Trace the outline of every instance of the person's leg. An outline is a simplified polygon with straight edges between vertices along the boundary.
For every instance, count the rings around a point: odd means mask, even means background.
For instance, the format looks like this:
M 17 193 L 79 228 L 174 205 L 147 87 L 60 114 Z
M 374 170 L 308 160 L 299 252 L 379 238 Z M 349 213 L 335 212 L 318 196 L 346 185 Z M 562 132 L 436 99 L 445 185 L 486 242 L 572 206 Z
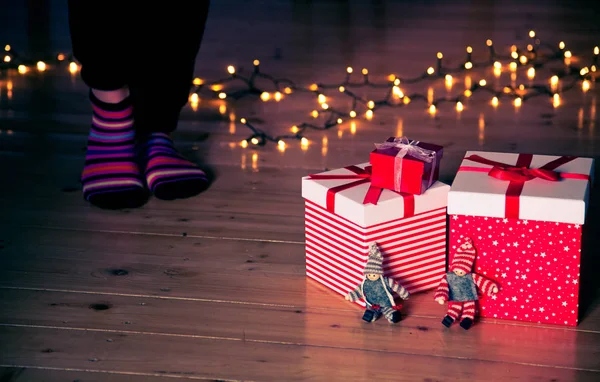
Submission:
M 187 103 L 194 73 L 195 61 L 202 39 L 209 6 L 209 0 L 180 2 L 170 7 L 160 4 L 147 6 L 148 12 L 138 23 L 151 26 L 137 29 L 135 63 L 136 68 L 131 85 L 136 123 L 136 130 L 145 143 L 146 166 L 145 173 L 148 186 L 158 199 L 172 199 L 190 197 L 204 190 L 208 185 L 207 176 L 199 167 L 186 159 L 175 149 L 170 134 L 176 129 L 181 109 Z
M 82 64 L 81 77 L 90 89 L 90 98 L 93 112 L 92 125 L 89 133 L 87 151 L 82 177 L 83 191 L 84 198 L 95 205 L 104 208 L 137 207 L 146 200 L 146 192 L 140 171 L 135 159 L 135 133 L 133 125 L 133 108 L 127 85 L 129 32 L 128 20 L 129 16 L 128 8 L 115 1 L 106 1 L 101 4 L 70 0 L 68 4 L 70 32 L 74 57 Z

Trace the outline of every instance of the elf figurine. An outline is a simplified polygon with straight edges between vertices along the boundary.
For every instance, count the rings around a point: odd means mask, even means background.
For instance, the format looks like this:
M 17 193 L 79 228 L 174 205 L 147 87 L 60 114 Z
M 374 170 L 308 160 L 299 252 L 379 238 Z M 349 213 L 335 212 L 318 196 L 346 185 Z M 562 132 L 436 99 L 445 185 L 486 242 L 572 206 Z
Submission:
M 478 299 L 478 289 L 483 293 L 490 296 L 494 294 L 498 293 L 498 287 L 496 283 L 478 274 L 471 272 L 476 255 L 476 251 L 470 238 L 466 238 L 464 243 L 459 247 L 452 261 L 449 272 L 443 277 L 433 298 L 440 304 L 444 304 L 448 300 L 448 308 L 447 313 L 441 323 L 448 328 L 462 314 L 460 325 L 463 329 L 468 330 L 473 324 L 475 313 L 475 303 Z
M 352 302 L 358 301 L 359 299 L 364 298 L 367 308 L 364 313 L 362 319 L 368 322 L 372 322 L 376 320 L 383 314 L 390 323 L 396 323 L 400 321 L 400 311 L 401 305 L 396 305 L 392 293 L 395 292 L 404 300 L 408 299 L 409 295 L 408 291 L 393 279 L 383 276 L 383 268 L 382 270 L 383 257 L 376 243 L 371 243 L 369 250 L 368 259 L 364 271 L 365 276 L 362 282 L 352 291 L 347 294 L 345 299 Z

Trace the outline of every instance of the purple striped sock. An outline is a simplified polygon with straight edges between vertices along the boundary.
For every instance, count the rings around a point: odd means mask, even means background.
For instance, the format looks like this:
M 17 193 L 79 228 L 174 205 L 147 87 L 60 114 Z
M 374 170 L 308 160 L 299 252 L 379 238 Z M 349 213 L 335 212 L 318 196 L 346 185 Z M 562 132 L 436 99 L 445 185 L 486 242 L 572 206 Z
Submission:
M 91 91 L 90 98 L 93 110 L 92 126 L 89 134 L 86 158 L 82 175 L 83 191 L 84 198 L 98 207 L 110 209 L 115 209 L 140 206 L 145 200 L 146 191 L 142 180 L 140 171 L 135 159 L 135 133 L 133 125 L 133 115 L 131 103 L 129 97 L 117 104 L 109 104 L 98 100 Z
M 190 197 L 196 195 L 206 189 L 209 183 L 207 176 L 197 165 L 187 160 L 175 149 L 172 141 L 168 134 L 160 133 L 152 133 L 148 138 L 146 146 L 146 151 L 147 161 L 145 173 L 148 187 L 157 198 L 167 200 Z

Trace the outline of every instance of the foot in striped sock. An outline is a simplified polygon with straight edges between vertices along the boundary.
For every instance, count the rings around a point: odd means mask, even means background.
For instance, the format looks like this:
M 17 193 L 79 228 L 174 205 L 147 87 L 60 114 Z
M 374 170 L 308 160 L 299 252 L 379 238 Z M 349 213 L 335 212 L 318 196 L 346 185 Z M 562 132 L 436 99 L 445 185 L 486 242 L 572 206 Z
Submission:
M 168 134 L 160 133 L 153 133 L 149 136 L 146 146 L 147 163 L 145 173 L 148 187 L 157 198 L 167 200 L 171 200 L 181 198 L 185 198 L 197 195 L 208 187 L 209 183 L 207 176 L 199 167 L 186 159 L 175 149 L 172 141 Z
M 85 163 L 82 175 L 83 191 L 84 198 L 96 206 L 107 209 L 133 208 L 141 206 L 147 199 L 147 195 L 138 165 L 135 159 L 135 135 L 131 102 L 129 97 L 117 104 L 109 104 L 98 100 L 91 91 L 90 94 L 93 111 L 92 125 L 89 136 Z

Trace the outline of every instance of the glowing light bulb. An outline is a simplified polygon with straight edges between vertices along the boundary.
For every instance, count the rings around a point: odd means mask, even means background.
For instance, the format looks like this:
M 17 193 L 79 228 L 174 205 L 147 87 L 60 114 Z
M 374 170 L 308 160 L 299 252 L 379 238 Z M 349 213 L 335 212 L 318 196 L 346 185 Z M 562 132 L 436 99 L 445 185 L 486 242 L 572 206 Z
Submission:
M 600 48 L 597 46 L 595 46 L 593 50 L 593 54 L 595 55 L 599 55 L 600 53 Z
M 260 97 L 262 101 L 267 102 L 270 98 L 270 93 L 266 92 L 262 92 Z
M 298 133 L 299 129 L 296 125 L 292 126 L 291 131 L 291 132 L 295 134 Z
M 276 92 L 274 95 L 275 100 L 278 102 L 282 99 L 283 96 L 282 95 L 280 92 Z
M 493 43 L 491 39 L 487 39 L 486 44 L 489 48 L 490 47 L 494 44 Z
M 468 89 L 464 91 L 464 95 L 468 98 L 472 96 L 472 91 L 469 89 Z
M 535 31 L 531 30 L 529 32 L 529 36 L 530 38 L 534 38 L 536 34 Z
M 458 101 L 456 104 L 456 110 L 459 112 L 463 111 L 464 107 L 462 103 L 463 102 Z
M 527 57 L 523 55 L 519 57 L 519 60 L 522 65 L 525 65 L 528 61 Z
M 586 67 L 582 68 L 580 71 L 580 75 L 583 76 L 589 73 L 589 69 Z
M 594 72 L 596 72 L 597 69 L 595 65 L 592 65 L 591 67 L 591 71 Z
M 57 57 L 58 61 L 63 61 L 65 59 L 65 55 L 61 53 L 57 55 Z
M 479 84 L 481 87 L 486 86 L 487 83 L 485 79 L 481 79 L 479 82 Z
M 397 86 L 393 86 L 392 91 L 393 95 L 398 98 L 400 98 L 404 97 L 404 95 L 400 88 Z
M 213 91 L 217 92 L 223 89 L 223 85 L 219 84 L 214 84 L 210 87 Z
M 327 103 L 322 103 L 321 106 L 324 110 L 327 110 L 329 107 Z
M 527 76 L 530 80 L 534 79 L 535 75 L 535 69 L 532 67 L 530 67 L 527 72 Z
M 571 58 L 572 56 L 572 55 L 571 51 L 565 51 L 564 53 L 564 57 L 567 58 Z
M 195 79 L 194 77 L 193 83 L 194 85 L 199 86 L 205 83 L 204 82 L 201 78 L 196 77 Z
M 494 96 L 491 101 L 492 106 L 497 107 L 499 103 L 498 97 Z
M 516 51 L 512 51 L 514 52 L 511 52 L 511 56 L 513 59 L 517 59 L 519 56 L 517 52 Z
M 326 102 L 326 98 L 323 94 L 319 94 L 317 98 L 318 98 L 318 102 L 321 103 L 321 104 Z
M 234 73 L 235 75 L 236 70 L 234 66 L 230 65 L 227 68 L 228 73 L 233 75 Z
M 242 117 L 241 119 L 240 117 L 240 123 L 245 124 L 247 123 L 247 120 L 246 119 Z
M 430 105 L 428 110 L 431 115 L 434 115 L 435 114 L 437 109 L 436 110 L 436 106 L 432 104 L 433 105 Z
M 447 82 L 451 82 L 453 81 L 453 77 L 451 75 L 447 74 L 446 76 L 445 74 L 445 81 Z
M 348 75 L 349 74 L 353 73 L 353 68 L 351 67 L 347 67 L 346 72 L 347 70 Z
M 585 93 L 586 92 L 590 89 L 590 82 L 588 80 L 584 80 L 582 83 L 582 89 Z
M 372 119 L 374 115 L 373 110 L 370 109 L 366 111 L 365 115 L 367 120 L 371 120 Z
M 442 59 L 443 58 L 443 54 L 440 52 L 439 51 L 436 55 L 438 59 Z
M 349 112 L 349 116 L 352 118 L 355 118 L 357 114 L 356 111 L 352 110 Z
M 316 91 L 318 90 L 318 86 L 315 82 L 313 85 L 312 83 L 309 87 L 310 90 L 312 91 Z
M 75 62 L 71 62 L 69 65 L 69 72 L 73 74 L 75 74 L 78 70 L 78 66 Z
M 221 99 L 225 99 L 227 96 L 227 94 L 223 92 L 219 93 L 218 97 Z
M 338 124 L 342 124 L 343 120 L 340 118 L 338 118 L 337 121 Z
M 19 65 L 18 68 L 18 72 L 21 74 L 25 74 L 27 71 L 27 67 L 24 65 Z
M 467 53 L 472 53 L 473 50 L 471 46 L 467 46 L 466 49 Z
M 468 70 L 472 69 L 473 65 L 472 62 L 466 62 L 464 65 L 464 67 Z
M 554 75 L 553 75 L 550 80 L 551 84 L 551 85 L 555 86 L 557 85 L 559 80 L 558 76 Z
M 283 140 L 279 140 L 277 144 L 278 144 L 278 150 L 282 152 L 284 152 L 286 147 L 286 145 L 284 141 Z
M 494 69 L 502 69 L 502 65 L 499 61 L 495 61 L 493 65 Z
M 558 93 L 557 93 L 553 95 L 553 105 L 555 108 L 561 105 L 561 101 L 560 97 Z
M 38 71 L 42 72 L 46 70 L 47 66 L 43 61 L 38 61 L 36 65 Z
M 244 140 L 240 142 L 241 147 L 245 148 L 248 147 L 248 141 L 246 140 Z
M 368 101 L 367 105 L 369 109 L 373 109 L 375 105 L 374 101 L 370 100 L 371 101 Z
M 494 76 L 496 77 L 500 77 L 502 73 L 501 69 L 498 68 L 494 68 L 493 71 Z
M 517 70 L 517 63 L 515 62 L 511 62 L 509 65 L 509 69 L 514 72 L 515 71 Z
M 189 101 L 193 103 L 198 103 L 199 101 L 199 95 L 195 93 L 192 93 L 189 98 Z
M 356 133 L 356 128 L 357 126 L 355 121 L 352 121 L 350 125 L 350 131 L 352 135 L 355 135 Z
M 411 102 L 411 100 L 408 96 L 404 96 L 406 97 L 403 97 L 403 102 L 406 106 L 407 105 Z
M 284 87 L 284 93 L 289 95 L 290 94 L 292 93 L 292 89 L 290 87 L 286 87 L 285 89 Z
M 516 107 L 520 107 L 522 104 L 522 99 L 520 97 L 516 97 L 518 98 L 515 98 L 514 102 L 514 106 Z
M 259 66 L 260 65 L 260 61 L 257 59 L 256 58 L 253 62 L 254 67 L 255 66 Z
M 367 74 L 368 76 L 368 69 L 364 68 L 363 68 L 361 72 L 362 72 L 362 74 L 366 76 Z
M 390 74 L 390 76 L 389 74 L 387 78 L 390 82 L 394 82 L 396 80 L 396 76 L 393 74 Z
M 259 139 L 255 137 L 254 136 L 251 140 L 251 142 L 252 144 L 257 145 L 259 143 Z
M 309 144 L 309 140 L 307 138 L 303 137 L 301 139 L 301 145 L 303 150 L 305 150 L 307 149 Z
M 338 88 L 339 92 L 343 93 L 345 91 L 345 87 L 343 86 L 341 86 Z
M 432 75 L 435 71 L 433 67 L 429 67 L 427 70 L 427 73 L 430 75 Z
M 7 52 L 11 50 L 11 46 L 7 44 L 6 46 L 5 44 L 4 50 Z
M 527 46 L 527 50 L 530 52 L 534 51 L 533 50 L 533 46 L 532 44 L 528 44 Z
M 318 111 L 317 110 L 313 110 L 311 113 L 311 115 L 313 118 L 317 118 L 319 115 Z
M 4 62 L 9 63 L 11 61 L 11 57 L 7 55 L 4 57 Z
M 401 79 L 396 78 L 393 83 L 395 86 L 399 86 L 401 81 L 399 80 Z
M 219 113 L 223 115 L 227 112 L 227 108 L 225 104 L 221 104 L 219 107 Z
M 559 49 L 563 50 L 565 48 L 565 44 L 562 40 L 559 44 Z

